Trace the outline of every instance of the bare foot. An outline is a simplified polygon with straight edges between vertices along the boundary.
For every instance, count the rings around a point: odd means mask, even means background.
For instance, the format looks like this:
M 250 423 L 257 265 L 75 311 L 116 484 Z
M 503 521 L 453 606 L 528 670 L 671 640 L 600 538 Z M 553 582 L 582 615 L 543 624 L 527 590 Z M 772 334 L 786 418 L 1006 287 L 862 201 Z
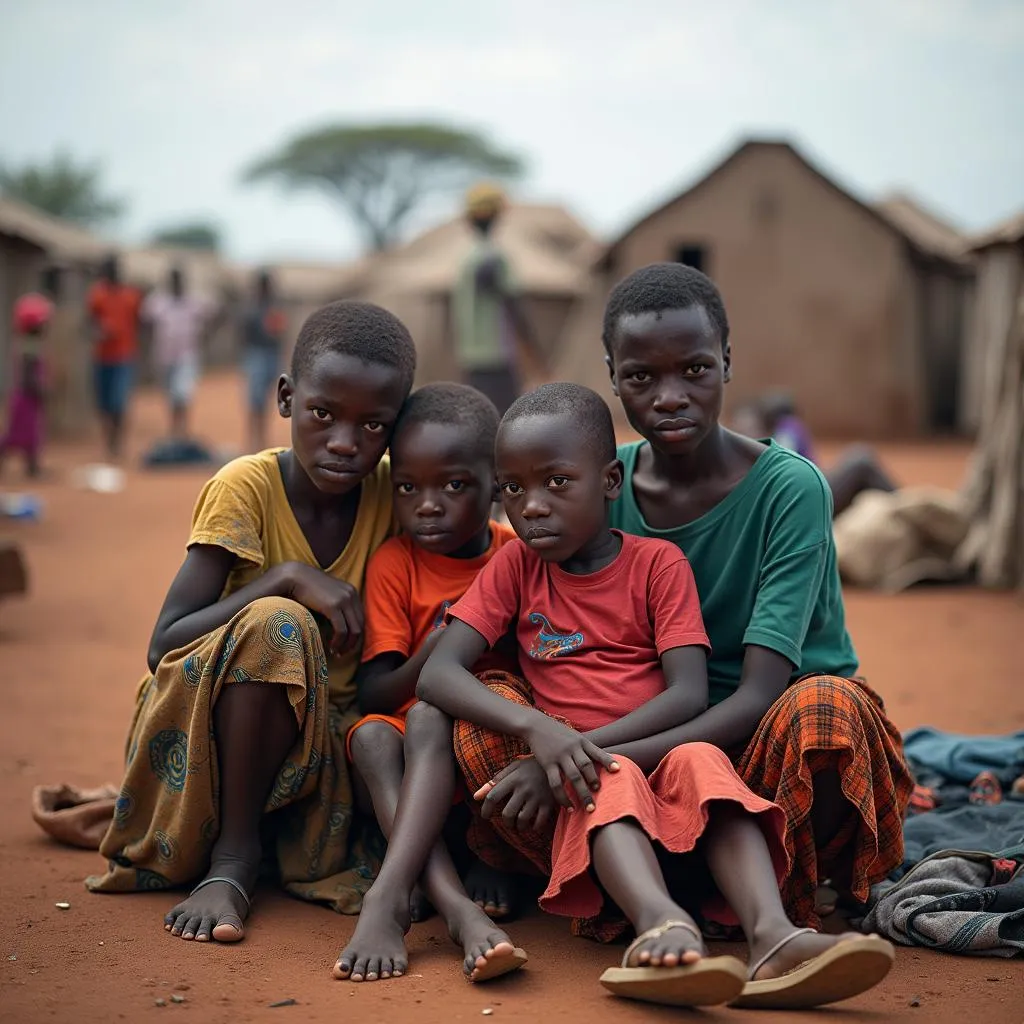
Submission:
M 376 894 L 375 887 L 366 894 L 353 936 L 339 956 L 332 973 L 335 979 L 358 982 L 401 977 L 408 967 L 408 956 L 403 939 L 411 924 L 409 897 L 404 895 L 394 898 Z
M 798 936 L 788 942 L 758 970 L 753 980 L 766 980 L 779 977 L 813 959 L 840 943 L 865 937 L 860 933 L 847 932 L 837 935 L 831 935 L 819 933 L 806 933 Z M 750 953 L 751 961 L 755 962 L 786 936 L 792 933 L 795 927 L 788 923 L 784 928 L 773 930 L 763 937 L 758 936 L 751 946 Z
M 464 948 L 464 972 L 470 981 L 477 980 L 490 963 L 498 960 L 511 959 L 515 953 L 516 948 L 505 932 L 495 926 L 488 916 L 472 900 L 466 899 L 459 909 L 448 918 L 449 930 L 452 939 Z
M 706 955 L 706 948 L 695 925 L 691 928 L 680 925 L 671 927 L 659 935 L 637 945 L 630 957 L 627 966 L 634 967 L 656 967 L 663 966 L 668 968 L 696 963 Z M 671 919 L 686 919 L 683 914 L 673 913 Z M 642 934 L 648 928 L 640 928 L 638 933 Z
M 415 886 L 410 898 L 410 919 L 412 923 L 420 923 L 430 919 L 436 913 L 435 909 L 419 886 Z
M 516 885 L 512 877 L 491 867 L 475 857 L 474 862 L 467 872 L 463 883 L 470 899 L 492 919 L 504 919 L 513 915 L 515 908 Z
M 258 856 L 255 861 L 236 859 L 218 859 L 212 863 L 206 879 L 230 877 L 241 886 L 242 891 L 227 882 L 215 881 L 203 884 L 170 911 L 164 918 L 165 930 L 185 940 L 231 942 L 240 941 L 244 936 L 244 922 L 249 912 L 249 904 L 241 892 L 250 893 L 258 876 Z

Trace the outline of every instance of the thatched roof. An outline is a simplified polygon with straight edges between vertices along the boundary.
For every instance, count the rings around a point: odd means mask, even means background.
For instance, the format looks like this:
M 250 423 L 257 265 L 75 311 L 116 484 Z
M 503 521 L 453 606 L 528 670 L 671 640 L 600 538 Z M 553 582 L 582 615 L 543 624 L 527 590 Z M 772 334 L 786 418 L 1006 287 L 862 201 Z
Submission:
M 100 259 L 109 247 L 87 230 L 71 223 L 52 216 L 31 206 L 6 198 L 0 198 L 0 233 L 20 239 L 36 246 L 56 261 L 88 262 Z
M 946 221 L 924 207 L 915 199 L 904 193 L 893 193 L 874 205 L 876 210 L 903 234 L 909 238 L 919 250 L 929 255 L 946 260 L 958 261 L 964 258 L 967 244 L 967 237 Z
M 999 245 L 1016 245 L 1024 243 L 1024 209 L 1000 222 L 993 227 L 971 238 L 969 244 L 971 251 L 977 251 Z
M 268 270 L 274 283 L 276 293 L 286 302 L 310 302 L 320 305 L 349 295 L 364 279 L 371 261 L 367 259 L 345 263 L 310 261 L 291 261 L 254 265 L 231 265 L 229 273 L 237 290 L 242 293 L 250 292 L 257 274 L 262 270 Z
M 232 291 L 234 283 L 228 267 L 216 253 L 201 250 L 165 247 L 126 248 L 118 254 L 123 280 L 143 289 L 160 288 L 166 285 L 171 269 L 177 267 L 182 270 L 188 288 L 211 299 L 219 299 L 227 292 Z
M 536 295 L 574 296 L 584 292 L 587 282 L 587 270 L 595 241 L 586 228 L 562 207 L 543 205 L 512 205 L 506 210 L 495 232 L 495 240 L 505 253 L 514 269 L 523 292 Z M 456 218 L 426 232 L 399 248 L 368 258 L 353 279 L 353 292 L 378 291 L 430 294 L 446 293 L 454 286 L 463 260 L 473 243 L 472 232 L 462 218 Z

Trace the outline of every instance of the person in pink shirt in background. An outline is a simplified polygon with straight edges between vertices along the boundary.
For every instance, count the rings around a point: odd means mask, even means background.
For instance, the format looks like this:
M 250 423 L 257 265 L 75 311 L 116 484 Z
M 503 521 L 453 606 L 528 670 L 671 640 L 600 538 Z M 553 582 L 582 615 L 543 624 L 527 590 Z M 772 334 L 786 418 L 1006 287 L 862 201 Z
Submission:
M 183 440 L 188 437 L 188 417 L 199 375 L 201 343 L 217 313 L 212 302 L 187 290 L 183 271 L 176 267 L 170 271 L 167 290 L 152 292 L 144 301 L 141 313 L 143 323 L 151 327 L 154 359 L 169 401 L 172 439 Z
M 37 477 L 40 472 L 40 459 L 44 430 L 44 365 L 42 355 L 42 340 L 52 315 L 52 304 L 41 294 L 29 293 L 16 300 L 13 312 L 13 328 L 16 336 L 15 355 L 12 377 L 13 382 L 6 430 L 0 437 L 0 470 L 9 450 L 20 450 L 24 455 L 27 477 Z

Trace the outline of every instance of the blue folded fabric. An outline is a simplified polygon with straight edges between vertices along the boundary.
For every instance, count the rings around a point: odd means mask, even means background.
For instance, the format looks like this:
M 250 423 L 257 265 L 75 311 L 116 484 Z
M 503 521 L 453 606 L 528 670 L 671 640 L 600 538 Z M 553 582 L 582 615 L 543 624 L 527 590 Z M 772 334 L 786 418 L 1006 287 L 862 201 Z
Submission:
M 904 749 L 907 758 L 915 769 L 933 772 L 949 782 L 968 786 L 981 771 L 991 771 L 1003 786 L 1008 786 L 1024 773 L 1024 731 L 1001 736 L 963 735 L 942 732 L 929 726 L 909 731 L 904 737 Z

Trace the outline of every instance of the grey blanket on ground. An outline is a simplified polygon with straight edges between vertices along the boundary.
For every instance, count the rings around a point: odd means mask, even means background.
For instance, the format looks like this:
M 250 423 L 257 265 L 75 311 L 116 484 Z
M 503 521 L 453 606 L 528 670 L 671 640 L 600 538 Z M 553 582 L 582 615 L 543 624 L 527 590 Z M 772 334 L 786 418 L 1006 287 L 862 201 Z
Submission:
M 999 854 L 951 850 L 940 851 L 921 861 L 896 882 L 887 881 L 873 888 L 867 915 L 858 925 L 864 932 L 877 932 L 900 944 L 922 946 L 951 953 L 984 956 L 1013 957 L 1024 951 L 1024 846 L 1018 846 Z
M 903 866 L 890 877 L 895 879 L 928 856 L 945 850 L 968 849 L 990 851 L 1004 850 L 1024 843 L 1024 800 L 1012 799 L 996 804 L 970 804 L 942 806 L 935 810 L 910 817 L 904 824 L 905 858 Z

